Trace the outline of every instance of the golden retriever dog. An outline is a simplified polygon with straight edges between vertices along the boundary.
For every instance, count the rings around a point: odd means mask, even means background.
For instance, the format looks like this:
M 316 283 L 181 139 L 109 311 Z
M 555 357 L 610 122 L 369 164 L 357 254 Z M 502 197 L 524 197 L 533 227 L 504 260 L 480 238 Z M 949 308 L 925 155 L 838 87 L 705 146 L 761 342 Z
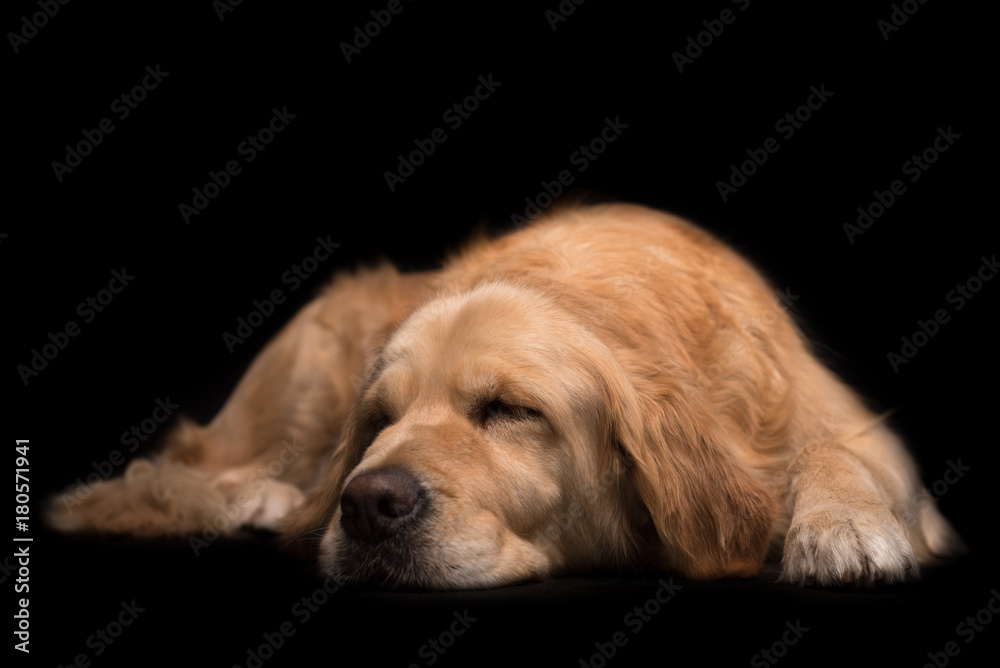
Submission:
M 708 233 L 674 216 L 633 205 L 603 204 L 562 208 L 513 233 L 473 242 L 436 272 L 406 275 L 387 265 L 340 277 L 297 315 L 256 358 L 217 417 L 209 425 L 179 424 L 156 459 L 132 461 L 122 477 L 66 491 L 51 504 L 49 519 L 59 530 L 188 537 L 195 548 L 245 525 L 275 530 L 317 557 L 321 572 L 345 583 L 436 589 L 483 588 L 596 569 L 659 569 L 698 579 L 755 576 L 767 558 L 780 559 L 782 582 L 823 585 L 894 583 L 918 577 L 919 567 L 956 553 L 963 545 L 921 484 L 914 463 L 898 437 L 816 358 L 772 290 L 748 263 Z

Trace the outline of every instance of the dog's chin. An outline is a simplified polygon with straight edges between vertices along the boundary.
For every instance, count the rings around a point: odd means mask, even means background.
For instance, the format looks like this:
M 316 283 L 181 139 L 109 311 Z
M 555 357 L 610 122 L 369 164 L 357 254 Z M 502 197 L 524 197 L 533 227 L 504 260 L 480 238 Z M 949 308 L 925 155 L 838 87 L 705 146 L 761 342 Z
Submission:
M 510 576 L 498 572 L 494 564 L 480 564 L 472 560 L 455 561 L 444 556 L 444 552 L 419 534 L 396 540 L 382 541 L 377 544 L 351 540 L 342 535 L 329 537 L 324 541 L 319 560 L 321 571 L 341 586 L 353 589 L 366 589 L 408 591 L 474 590 L 506 586 L 539 579 L 542 575 L 525 575 Z
M 354 541 L 339 535 L 333 542 L 334 550 L 320 555 L 320 564 L 323 571 L 344 587 L 403 590 L 420 590 L 448 588 L 439 568 L 433 565 L 433 561 L 425 557 L 425 550 L 418 541 L 411 539 L 382 541 L 376 544 Z
M 390 567 L 383 563 L 370 563 L 345 564 L 334 568 L 330 576 L 342 587 L 349 590 L 398 591 L 426 591 L 444 589 L 440 586 L 434 586 L 425 573 L 402 570 Z

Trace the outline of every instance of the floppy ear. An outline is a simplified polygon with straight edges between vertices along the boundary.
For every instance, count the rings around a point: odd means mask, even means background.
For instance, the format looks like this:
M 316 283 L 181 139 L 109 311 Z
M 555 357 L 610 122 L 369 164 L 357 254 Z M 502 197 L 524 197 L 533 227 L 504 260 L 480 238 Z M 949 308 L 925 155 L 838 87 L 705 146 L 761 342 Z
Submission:
M 318 554 L 321 539 L 335 512 L 346 477 L 360 462 L 367 446 L 371 444 L 377 434 L 372 421 L 365 412 L 362 401 L 356 401 L 350 410 L 343 426 L 337 446 L 332 454 L 329 467 L 322 479 L 308 494 L 306 501 L 284 519 L 282 534 L 286 541 L 288 551 L 301 558 L 315 558 Z M 372 383 L 377 372 L 377 362 L 367 369 L 357 396 L 363 396 Z
M 345 479 L 350 472 L 359 463 L 364 450 L 363 440 L 370 442 L 374 435 L 367 435 L 367 428 L 360 424 L 358 406 L 355 404 L 346 420 L 339 443 L 332 455 L 329 469 L 318 484 L 309 493 L 305 502 L 288 515 L 283 521 L 282 535 L 286 542 L 287 550 L 300 558 L 312 559 L 317 556 L 321 540 L 330 521 L 333 517 Z
M 628 475 L 649 512 L 662 548 L 647 556 L 655 567 L 675 570 L 694 579 L 755 576 L 764 561 L 775 512 L 775 502 L 768 490 L 743 469 L 730 452 L 709 407 L 699 396 L 696 383 L 685 381 L 684 369 L 643 366 L 642 373 L 634 374 L 634 383 L 625 378 L 611 385 L 609 435 L 631 460 Z

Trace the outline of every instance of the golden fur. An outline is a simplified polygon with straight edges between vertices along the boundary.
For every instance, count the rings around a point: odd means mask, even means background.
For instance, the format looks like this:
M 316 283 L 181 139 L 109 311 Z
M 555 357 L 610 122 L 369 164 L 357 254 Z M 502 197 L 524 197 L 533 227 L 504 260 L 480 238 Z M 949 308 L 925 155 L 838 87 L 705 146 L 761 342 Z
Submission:
M 562 209 L 515 233 L 475 242 L 434 273 L 402 275 L 388 265 L 341 277 L 297 315 L 256 359 L 221 412 L 208 426 L 180 425 L 156 461 L 134 461 L 123 477 L 57 499 L 49 516 L 56 527 L 144 535 L 203 535 L 210 526 L 225 533 L 243 524 L 280 530 L 318 556 L 321 570 L 343 581 L 434 588 L 486 587 L 570 572 L 650 566 L 696 578 L 753 577 L 767 557 L 781 558 L 784 582 L 825 584 L 895 582 L 918 576 L 918 566 L 958 551 L 961 541 L 924 492 L 913 463 L 897 437 L 815 358 L 772 290 L 742 258 L 705 232 L 675 217 L 636 206 L 618 204 Z M 370 529 L 369 520 L 394 524 L 389 536 Z

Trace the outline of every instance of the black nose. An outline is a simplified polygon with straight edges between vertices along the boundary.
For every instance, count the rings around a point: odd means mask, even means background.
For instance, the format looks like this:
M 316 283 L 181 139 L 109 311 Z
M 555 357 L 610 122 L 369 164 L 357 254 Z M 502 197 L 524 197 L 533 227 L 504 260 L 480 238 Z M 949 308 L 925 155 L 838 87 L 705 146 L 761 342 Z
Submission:
M 402 469 L 391 467 L 368 472 L 355 477 L 345 487 L 341 496 L 341 526 L 349 538 L 369 541 L 379 541 L 395 534 L 415 520 L 424 504 L 421 486 Z

